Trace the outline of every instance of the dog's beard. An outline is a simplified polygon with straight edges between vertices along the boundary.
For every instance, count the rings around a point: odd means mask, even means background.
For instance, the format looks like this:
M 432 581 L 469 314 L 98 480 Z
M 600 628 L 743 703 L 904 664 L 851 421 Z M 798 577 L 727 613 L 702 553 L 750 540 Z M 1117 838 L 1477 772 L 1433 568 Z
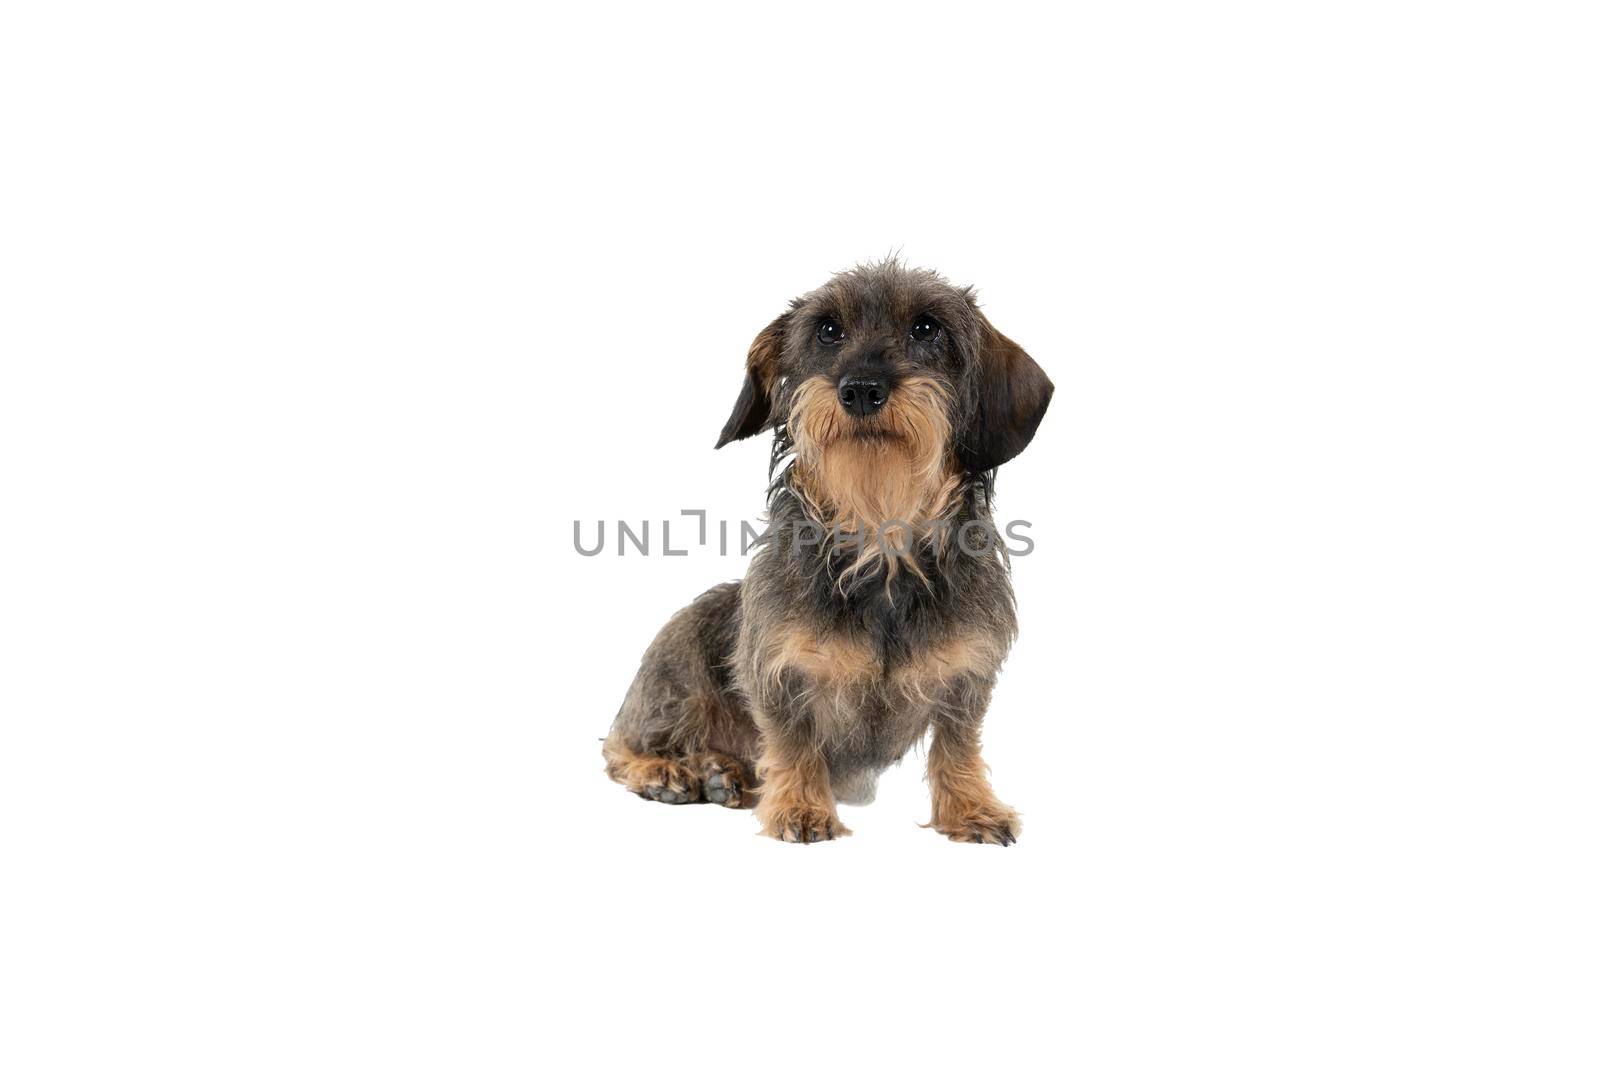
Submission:
M 867 419 L 855 419 L 840 407 L 834 385 L 817 377 L 800 384 L 791 402 L 789 428 L 796 454 L 793 486 L 822 523 L 860 545 L 858 558 L 845 574 L 858 573 L 882 556 L 891 577 L 902 560 L 920 574 L 910 550 L 915 541 L 944 533 L 937 524 L 947 519 L 958 501 L 960 479 L 949 450 L 950 426 L 945 389 L 934 378 L 912 377 L 898 384 L 881 410 Z

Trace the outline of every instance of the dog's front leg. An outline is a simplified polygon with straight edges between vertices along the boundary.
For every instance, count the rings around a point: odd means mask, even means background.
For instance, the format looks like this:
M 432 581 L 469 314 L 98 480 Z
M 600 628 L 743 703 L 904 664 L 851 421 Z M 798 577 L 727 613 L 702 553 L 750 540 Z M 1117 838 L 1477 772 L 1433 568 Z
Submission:
M 776 727 L 769 718 L 762 724 L 763 750 L 757 773 L 761 780 L 760 797 L 755 813 L 762 826 L 762 834 L 787 842 L 810 843 L 850 835 L 850 831 L 838 819 L 826 761 L 811 737 L 805 731 Z
M 932 827 L 957 842 L 1014 844 L 1021 831 L 1021 820 L 1017 812 L 997 799 L 988 780 L 987 767 L 982 759 L 979 736 L 984 708 L 980 706 L 940 717 L 935 723 L 929 752 L 927 773 L 932 799 Z

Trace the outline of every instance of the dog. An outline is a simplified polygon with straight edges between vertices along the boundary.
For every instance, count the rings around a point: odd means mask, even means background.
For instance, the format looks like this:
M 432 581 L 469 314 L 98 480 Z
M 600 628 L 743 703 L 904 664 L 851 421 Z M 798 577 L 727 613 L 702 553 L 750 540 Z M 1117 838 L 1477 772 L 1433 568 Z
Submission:
M 980 731 L 999 668 L 1017 632 L 1008 556 L 990 521 L 995 470 L 1031 443 L 1054 389 L 1037 362 L 989 323 L 969 288 L 956 288 L 936 273 L 888 261 L 847 270 L 799 299 L 758 334 L 748 352 L 744 385 L 715 447 L 774 429 L 766 528 L 744 579 L 713 587 L 671 618 L 648 648 L 602 748 L 608 776 L 645 799 L 671 804 L 702 803 L 753 808 L 763 834 L 785 842 L 813 843 L 849 835 L 835 804 L 871 802 L 879 774 L 926 737 L 933 828 L 956 841 L 1011 845 L 1021 832 L 1019 814 L 994 796 L 980 749 Z

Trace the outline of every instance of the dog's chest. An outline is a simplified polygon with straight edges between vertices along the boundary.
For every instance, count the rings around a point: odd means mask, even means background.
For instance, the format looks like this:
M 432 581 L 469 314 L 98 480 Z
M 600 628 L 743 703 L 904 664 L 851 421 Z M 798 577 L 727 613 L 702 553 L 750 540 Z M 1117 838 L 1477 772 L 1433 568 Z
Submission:
M 858 767 L 884 767 L 898 760 L 925 733 L 938 709 L 956 702 L 961 689 L 993 675 L 1003 654 L 1003 644 L 985 632 L 967 629 L 910 647 L 876 642 L 861 635 L 836 635 L 802 643 L 793 664 L 805 676 L 802 688 L 813 730 L 838 771 Z

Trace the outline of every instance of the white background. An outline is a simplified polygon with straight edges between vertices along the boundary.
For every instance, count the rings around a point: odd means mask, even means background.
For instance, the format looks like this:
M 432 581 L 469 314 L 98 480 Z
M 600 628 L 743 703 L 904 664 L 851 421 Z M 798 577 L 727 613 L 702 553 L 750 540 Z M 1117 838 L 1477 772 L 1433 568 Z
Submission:
M 0 542 L 0 1058 L 9 1063 L 957 1062 L 1594 1064 L 1597 1056 L 1597 565 L 1597 37 L 1578 4 L 1095 5 L 1041 9 L 939 4 L 605 8 L 406 4 L 21 5 L 0 19 Z M 929 832 L 920 758 L 889 774 L 874 807 L 843 810 L 855 837 L 807 849 L 760 839 L 748 813 L 642 804 L 603 778 L 598 746 L 649 638 L 672 611 L 743 565 L 698 548 L 685 558 L 578 557 L 571 522 L 661 519 L 693 507 L 734 523 L 760 510 L 765 444 L 710 449 L 737 391 L 747 342 L 788 300 L 840 268 L 893 251 L 979 287 L 987 313 L 1050 371 L 1059 392 L 1034 446 L 1000 475 L 1000 518 L 1031 520 L 1038 551 L 1015 564 L 1023 631 L 997 692 L 986 741 L 998 793 L 1026 814 L 1019 848 L 957 846 Z

